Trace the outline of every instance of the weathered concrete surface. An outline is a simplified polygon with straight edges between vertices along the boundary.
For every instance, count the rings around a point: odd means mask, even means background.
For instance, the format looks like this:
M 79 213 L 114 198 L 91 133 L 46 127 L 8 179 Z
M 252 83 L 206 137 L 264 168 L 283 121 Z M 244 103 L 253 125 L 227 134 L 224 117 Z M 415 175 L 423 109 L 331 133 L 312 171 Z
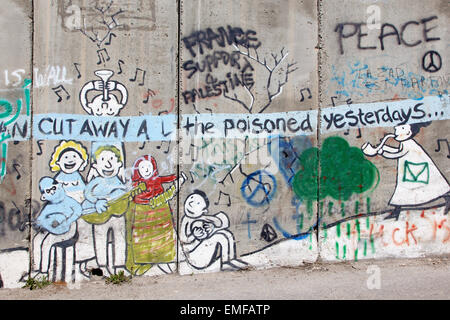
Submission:
M 339 128 L 322 117 L 321 146 L 327 141 L 337 143 L 345 141 L 352 147 L 361 148 L 366 141 L 376 147 L 387 134 L 395 133 L 394 127 L 400 123 L 395 117 L 394 110 L 403 110 L 403 120 L 409 123 L 433 120 L 430 125 L 422 128 L 413 139 L 417 142 L 407 155 L 390 160 L 388 152 L 377 156 L 363 156 L 365 160 L 349 159 L 348 154 L 341 159 L 337 153 L 331 157 L 333 167 L 322 167 L 321 185 L 324 190 L 329 188 L 325 180 L 334 178 L 331 168 L 336 166 L 348 171 L 354 177 L 361 174 L 361 178 L 353 181 L 362 187 L 347 198 L 324 198 L 320 236 L 320 256 L 327 260 L 378 258 L 390 256 L 421 256 L 433 253 L 448 253 L 450 249 L 448 216 L 444 215 L 445 199 L 440 196 L 447 191 L 449 174 L 447 141 L 448 79 L 449 67 L 445 60 L 448 50 L 448 7 L 446 1 L 428 1 L 426 5 L 418 1 L 347 1 L 345 7 L 326 1 L 320 1 L 322 49 L 320 87 L 322 112 L 330 119 L 331 107 L 349 105 L 346 109 L 336 110 L 334 114 L 340 114 L 338 124 L 353 122 L 360 109 L 366 114 L 359 123 L 360 129 Z M 404 159 L 415 166 L 419 163 L 433 169 L 424 171 L 426 177 L 415 182 L 408 178 Z M 380 121 L 377 125 L 374 112 L 367 118 L 371 107 L 378 102 L 376 110 L 389 108 L 395 119 L 390 121 Z M 402 209 L 398 221 L 394 219 L 384 220 L 394 209 L 390 200 L 403 202 L 408 205 Z M 437 68 L 428 69 L 431 51 Z M 385 145 L 397 148 L 400 144 L 392 138 Z M 377 173 L 372 179 L 365 175 L 372 169 Z M 433 100 L 422 99 L 429 96 L 440 96 Z M 372 168 L 360 169 L 363 162 Z M 346 117 L 350 109 L 355 113 Z M 430 180 L 439 176 L 439 182 Z
M 276 265 L 298 265 L 305 261 L 314 261 L 317 254 L 316 236 L 312 230 L 315 222 L 315 212 L 309 212 L 295 199 L 290 182 L 296 166 L 296 153 L 316 144 L 315 134 L 303 136 L 281 129 L 277 132 L 269 124 L 268 131 L 245 139 L 243 134 L 251 134 L 255 129 L 254 119 L 263 124 L 288 115 L 290 111 L 314 110 L 317 105 L 317 59 L 316 55 L 317 21 L 315 1 L 286 1 L 281 4 L 273 1 L 210 1 L 196 2 L 182 1 L 181 6 L 180 110 L 181 120 L 181 169 L 193 178 L 182 188 L 180 207 L 181 222 L 179 228 L 181 243 L 185 250 L 188 265 L 180 269 L 181 273 L 212 271 L 230 268 L 228 253 L 222 251 L 222 264 L 206 265 L 223 236 L 228 244 L 235 247 L 237 262 L 231 261 L 231 267 L 239 266 L 243 262 L 255 267 L 266 267 Z M 215 238 L 200 241 L 199 247 L 194 248 L 191 231 L 185 229 L 187 221 L 201 220 L 201 217 L 191 218 L 189 198 L 196 189 L 203 191 L 209 200 L 208 212 L 203 218 L 223 212 L 229 221 L 229 226 Z M 195 134 L 194 127 L 188 129 L 187 124 L 194 122 L 197 114 L 204 127 L 210 121 L 213 127 Z M 230 130 L 223 131 L 217 128 L 221 125 Z M 234 137 L 236 131 L 236 127 L 243 130 Z
M 151 278 L 145 277 L 133 278 L 131 283 L 117 286 L 105 284 L 104 280 L 97 277 L 91 281 L 82 283 L 73 290 L 57 284 L 40 290 L 12 289 L 0 289 L 0 300 L 24 300 L 39 299 L 56 300 L 63 299 L 76 300 L 189 300 L 194 304 L 195 300 L 217 300 L 232 304 L 234 300 L 254 300 L 261 304 L 266 300 L 301 300 L 305 299 L 324 300 L 427 300 L 448 300 L 450 284 L 448 274 L 450 270 L 450 258 L 442 256 L 419 259 L 369 260 L 364 261 L 340 263 L 316 263 L 294 268 L 279 268 L 238 272 L 222 272 L 219 277 L 215 274 L 194 274 L 190 276 L 182 276 L 175 274 Z M 287 314 L 277 306 L 272 306 L 272 312 L 277 307 L 275 315 Z M 170 310 L 175 317 L 181 310 Z M 372 277 L 379 274 L 379 282 Z
M 32 65 L 31 55 L 32 51 L 32 22 L 31 15 L 32 9 L 29 1 L 12 1 L 7 10 L 3 10 L 0 14 L 0 26 L 2 31 L 0 35 L 0 49 L 2 53 L 0 64 L 1 77 L 0 82 L 0 97 L 1 103 L 0 114 L 0 159 L 0 224 L 0 277 L 2 277 L 4 286 L 15 287 L 23 272 L 27 272 L 29 267 L 29 256 L 28 252 L 29 242 L 29 228 L 26 223 L 30 220 L 30 213 L 38 214 L 40 204 L 31 200 L 30 182 L 31 176 L 31 142 L 26 139 L 30 137 L 30 123 L 31 101 L 27 100 L 26 92 L 31 89 L 29 84 L 25 84 L 26 79 L 31 79 Z

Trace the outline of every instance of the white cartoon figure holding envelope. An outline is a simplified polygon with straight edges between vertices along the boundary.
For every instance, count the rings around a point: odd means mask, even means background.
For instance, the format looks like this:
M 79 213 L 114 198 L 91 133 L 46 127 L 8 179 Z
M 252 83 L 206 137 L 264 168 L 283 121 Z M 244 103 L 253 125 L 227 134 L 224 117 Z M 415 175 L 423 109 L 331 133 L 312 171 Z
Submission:
M 395 190 L 389 202 L 394 208 L 393 212 L 384 219 L 398 219 L 402 208 L 407 207 L 412 209 L 417 206 L 433 202 L 439 198 L 443 198 L 445 202 L 444 214 L 447 214 L 450 208 L 450 187 L 448 182 L 426 151 L 412 138 L 419 133 L 421 128 L 430 125 L 431 122 L 397 125 L 393 134 L 389 134 L 385 136 L 380 144 L 376 148 L 366 142 L 362 147 L 362 151 L 368 156 L 380 155 L 388 159 L 397 159 L 397 180 Z M 389 138 L 393 138 L 401 144 L 396 148 L 385 144 Z

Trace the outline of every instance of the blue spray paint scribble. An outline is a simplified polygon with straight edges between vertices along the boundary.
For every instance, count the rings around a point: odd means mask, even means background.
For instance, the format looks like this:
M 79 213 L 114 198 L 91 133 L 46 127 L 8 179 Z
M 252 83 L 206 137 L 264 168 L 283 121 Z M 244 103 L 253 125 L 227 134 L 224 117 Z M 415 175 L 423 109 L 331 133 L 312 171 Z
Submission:
M 362 97 L 374 92 L 385 93 L 390 89 L 396 88 L 401 90 L 401 95 L 411 99 L 420 99 L 427 95 L 448 95 L 448 78 L 444 76 L 423 75 L 412 72 L 405 71 L 404 68 L 383 66 L 370 69 L 368 64 L 358 61 L 354 62 L 347 62 L 342 70 L 333 65 L 331 67 L 331 76 L 330 80 L 338 85 L 338 89 L 334 91 L 336 95 L 342 95 L 346 97 L 354 96 L 358 96 Z
M 311 141 L 305 136 L 298 136 L 290 138 L 279 136 L 269 140 L 268 145 L 268 150 L 271 155 L 274 159 L 287 184 L 290 186 L 296 173 L 300 168 L 301 165 L 299 159 L 300 154 L 305 150 L 312 147 Z M 271 143 L 275 142 L 275 138 L 277 143 Z

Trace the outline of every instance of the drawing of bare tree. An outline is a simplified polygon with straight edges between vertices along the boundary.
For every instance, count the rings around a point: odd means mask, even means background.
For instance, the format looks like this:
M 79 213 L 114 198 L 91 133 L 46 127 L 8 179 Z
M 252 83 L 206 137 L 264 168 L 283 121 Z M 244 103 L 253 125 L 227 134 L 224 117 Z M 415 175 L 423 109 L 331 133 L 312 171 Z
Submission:
M 255 109 L 260 113 L 264 112 L 272 103 L 277 96 L 282 93 L 283 87 L 288 81 L 289 74 L 297 70 L 295 66 L 297 62 L 286 62 L 288 54 L 283 46 L 279 54 L 271 53 L 271 59 L 274 61 L 267 61 L 267 57 L 260 57 L 257 50 L 253 48 L 254 54 L 250 53 L 250 47 L 243 50 L 234 44 L 235 49 L 242 55 L 247 63 L 250 64 L 249 60 L 253 61 L 264 68 L 267 73 L 267 83 L 265 87 L 267 92 L 266 98 L 255 106 L 255 95 L 252 89 L 254 84 L 243 84 L 243 87 L 250 100 L 240 97 L 235 91 L 232 97 L 225 92 L 224 93 L 224 97 L 238 103 L 250 113 L 254 113 Z

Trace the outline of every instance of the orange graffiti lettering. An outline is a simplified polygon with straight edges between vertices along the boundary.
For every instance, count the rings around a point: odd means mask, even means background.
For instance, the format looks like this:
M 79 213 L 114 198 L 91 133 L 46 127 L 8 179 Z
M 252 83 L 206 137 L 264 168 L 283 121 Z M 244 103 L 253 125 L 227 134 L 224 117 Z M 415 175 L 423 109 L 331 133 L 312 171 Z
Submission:
M 450 240 L 450 227 L 446 224 L 444 223 L 448 220 L 447 219 L 443 219 L 440 223 L 438 227 L 439 227 L 440 230 L 443 226 L 445 228 L 446 232 L 446 234 L 442 242 L 445 243 Z
M 395 239 L 395 233 L 400 230 L 399 228 L 395 228 L 392 234 L 392 239 L 394 243 L 394 244 L 398 245 L 402 245 L 404 242 L 405 241 L 397 242 Z
M 409 247 L 409 234 L 411 234 L 411 236 L 414 240 L 415 244 L 417 244 L 417 241 L 413 233 L 413 231 L 417 230 L 418 229 L 413 223 L 410 230 L 409 228 L 408 230 L 409 224 L 407 220 L 406 222 L 405 239 L 405 241 L 408 245 Z
M 395 228 L 392 234 L 392 239 L 394 243 L 395 244 L 399 246 L 404 244 L 405 242 L 409 247 L 410 243 L 409 236 L 411 235 L 416 245 L 417 243 L 417 241 L 413 233 L 413 231 L 417 230 L 418 229 L 413 223 L 410 229 L 409 227 L 409 223 L 410 222 L 406 221 L 405 232 L 405 239 L 400 242 L 395 239 L 395 235 L 397 231 L 400 231 L 400 228 Z

